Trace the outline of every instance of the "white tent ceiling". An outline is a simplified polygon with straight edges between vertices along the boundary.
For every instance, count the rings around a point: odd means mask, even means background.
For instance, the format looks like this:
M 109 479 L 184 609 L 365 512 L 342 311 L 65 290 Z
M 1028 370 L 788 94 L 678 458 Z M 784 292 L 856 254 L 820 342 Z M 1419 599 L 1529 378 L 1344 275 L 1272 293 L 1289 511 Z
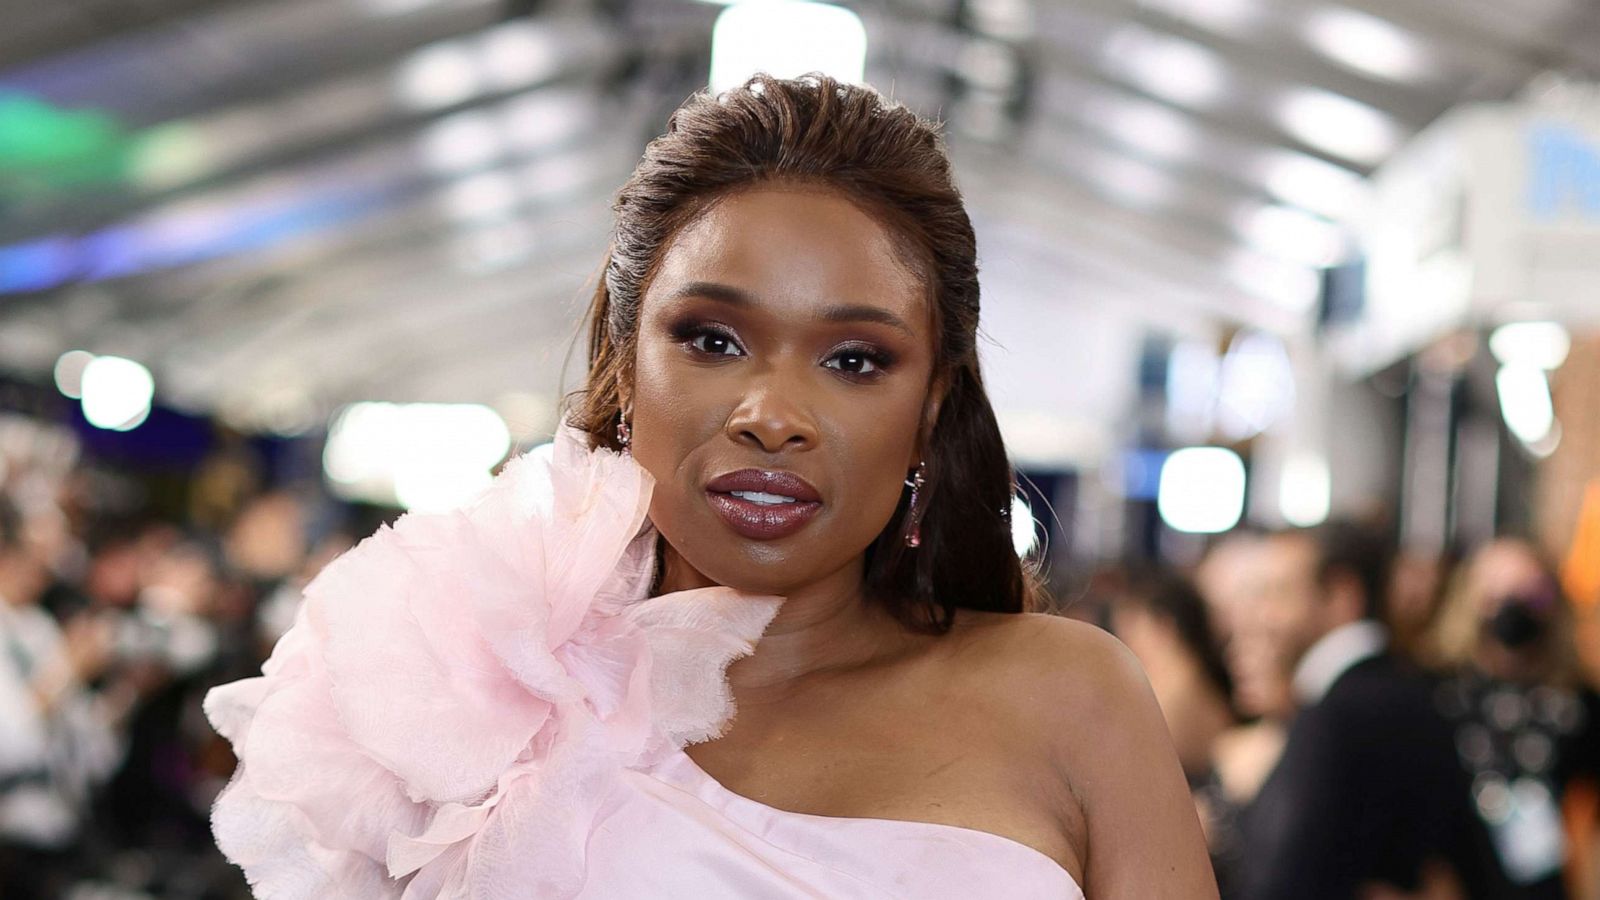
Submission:
M 122 180 L 85 189 L 9 190 L 0 155 L 0 268 L 22 248 L 67 246 L 79 261 L 57 277 L 0 294 L 0 366 L 41 377 L 65 349 L 124 354 L 149 364 L 168 400 L 251 423 L 294 408 L 316 419 L 352 399 L 494 400 L 514 391 L 551 399 L 576 376 L 561 373 L 606 236 L 609 198 L 674 105 L 705 80 L 715 5 L 689 0 L 553 2 L 466 0 L 0 0 L 0 92 L 104 113 L 153 147 Z M 1393 149 L 1457 102 L 1511 97 L 1542 71 L 1600 75 L 1600 6 L 1578 0 L 865 0 L 852 4 L 868 25 L 870 82 L 922 112 L 946 119 L 958 174 L 978 225 L 997 400 L 1003 412 L 1089 418 L 1112 415 L 1139 333 L 1147 327 L 1193 332 L 1231 323 L 1288 331 L 1308 325 L 1317 262 L 1332 257 L 1368 175 Z M 203 254 L 162 251 L 195 235 L 232 235 Z

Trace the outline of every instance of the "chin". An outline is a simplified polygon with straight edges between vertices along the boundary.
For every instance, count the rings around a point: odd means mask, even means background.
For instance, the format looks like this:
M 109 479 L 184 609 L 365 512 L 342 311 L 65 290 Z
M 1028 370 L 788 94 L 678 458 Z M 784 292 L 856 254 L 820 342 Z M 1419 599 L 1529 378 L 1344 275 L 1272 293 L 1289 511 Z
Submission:
M 699 542 L 700 546 L 680 553 L 688 564 L 714 583 L 747 593 L 784 596 L 796 586 L 816 579 L 819 567 L 813 562 L 797 558 L 792 549 L 730 537 L 725 540 L 710 540 Z

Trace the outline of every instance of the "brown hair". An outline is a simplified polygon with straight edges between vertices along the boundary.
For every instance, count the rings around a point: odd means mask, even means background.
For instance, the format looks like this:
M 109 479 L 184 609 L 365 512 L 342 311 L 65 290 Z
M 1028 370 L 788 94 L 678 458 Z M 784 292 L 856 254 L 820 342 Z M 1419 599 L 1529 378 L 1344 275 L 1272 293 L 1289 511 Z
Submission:
M 589 314 L 589 370 L 586 388 L 570 401 L 566 420 L 590 436 L 591 445 L 615 448 L 623 386 L 631 381 L 641 301 L 670 240 L 720 198 L 754 185 L 778 181 L 814 184 L 836 190 L 879 220 L 896 237 L 902 256 L 927 286 L 936 330 L 934 381 L 947 390 L 926 446 L 926 482 L 921 493 L 921 545 L 915 551 L 906 549 L 908 490 L 885 529 L 866 551 L 867 593 L 909 627 L 937 633 L 949 630 L 956 608 L 1016 612 L 1039 607 L 1042 593 L 1034 565 L 1024 566 L 1012 547 L 1010 512 L 1015 483 L 992 408 L 983 387 L 976 348 L 979 303 L 975 235 L 952 175 L 938 126 L 871 90 L 814 74 L 790 81 L 758 74 L 741 87 L 718 95 L 698 91 L 669 117 L 666 133 L 649 143 L 637 168 L 616 195 L 614 232 Z
M 1483 635 L 1482 604 L 1486 600 L 1485 589 L 1480 583 L 1482 566 L 1490 553 L 1512 550 L 1523 553 L 1536 563 L 1548 588 L 1558 599 L 1551 613 L 1550 636 L 1546 651 L 1550 669 L 1546 679 L 1561 686 L 1571 686 L 1581 682 L 1583 675 L 1574 630 L 1572 606 L 1562 592 L 1556 568 L 1541 549 L 1532 541 L 1515 537 L 1499 537 L 1479 546 L 1459 564 L 1447 582 L 1441 604 L 1423 640 L 1420 654 L 1424 664 L 1438 671 L 1452 672 L 1472 666 Z

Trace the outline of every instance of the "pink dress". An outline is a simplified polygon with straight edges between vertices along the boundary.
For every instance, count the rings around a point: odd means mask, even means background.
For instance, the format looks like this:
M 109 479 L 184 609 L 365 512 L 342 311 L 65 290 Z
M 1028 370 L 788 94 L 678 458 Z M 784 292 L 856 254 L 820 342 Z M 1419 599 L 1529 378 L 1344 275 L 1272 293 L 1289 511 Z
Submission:
M 701 770 L 681 748 L 719 735 L 734 712 L 724 673 L 729 662 L 751 652 L 782 600 L 713 587 L 647 598 L 656 536 L 645 516 L 653 483 L 627 455 L 587 450 L 581 435 L 564 428 L 551 450 L 514 457 L 476 500 L 450 513 L 403 515 L 332 562 L 308 585 L 293 628 L 280 640 L 259 676 L 213 688 L 204 705 L 212 724 L 233 744 L 240 765 L 211 810 L 214 837 L 263 900 L 594 898 L 960 897 L 1083 898 L 1071 876 L 1047 856 L 1008 838 L 956 826 L 882 819 L 824 817 L 781 811 L 734 794 Z

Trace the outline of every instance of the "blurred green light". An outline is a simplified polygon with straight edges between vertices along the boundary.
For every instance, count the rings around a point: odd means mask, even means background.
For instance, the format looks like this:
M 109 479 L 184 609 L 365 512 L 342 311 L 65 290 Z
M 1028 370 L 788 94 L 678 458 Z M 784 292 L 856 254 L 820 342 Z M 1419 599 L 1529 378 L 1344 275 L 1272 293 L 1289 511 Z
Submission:
M 64 110 L 28 96 L 0 94 L 0 198 L 12 199 L 32 193 L 121 181 L 127 171 L 131 144 L 124 128 L 110 115 L 91 110 Z

